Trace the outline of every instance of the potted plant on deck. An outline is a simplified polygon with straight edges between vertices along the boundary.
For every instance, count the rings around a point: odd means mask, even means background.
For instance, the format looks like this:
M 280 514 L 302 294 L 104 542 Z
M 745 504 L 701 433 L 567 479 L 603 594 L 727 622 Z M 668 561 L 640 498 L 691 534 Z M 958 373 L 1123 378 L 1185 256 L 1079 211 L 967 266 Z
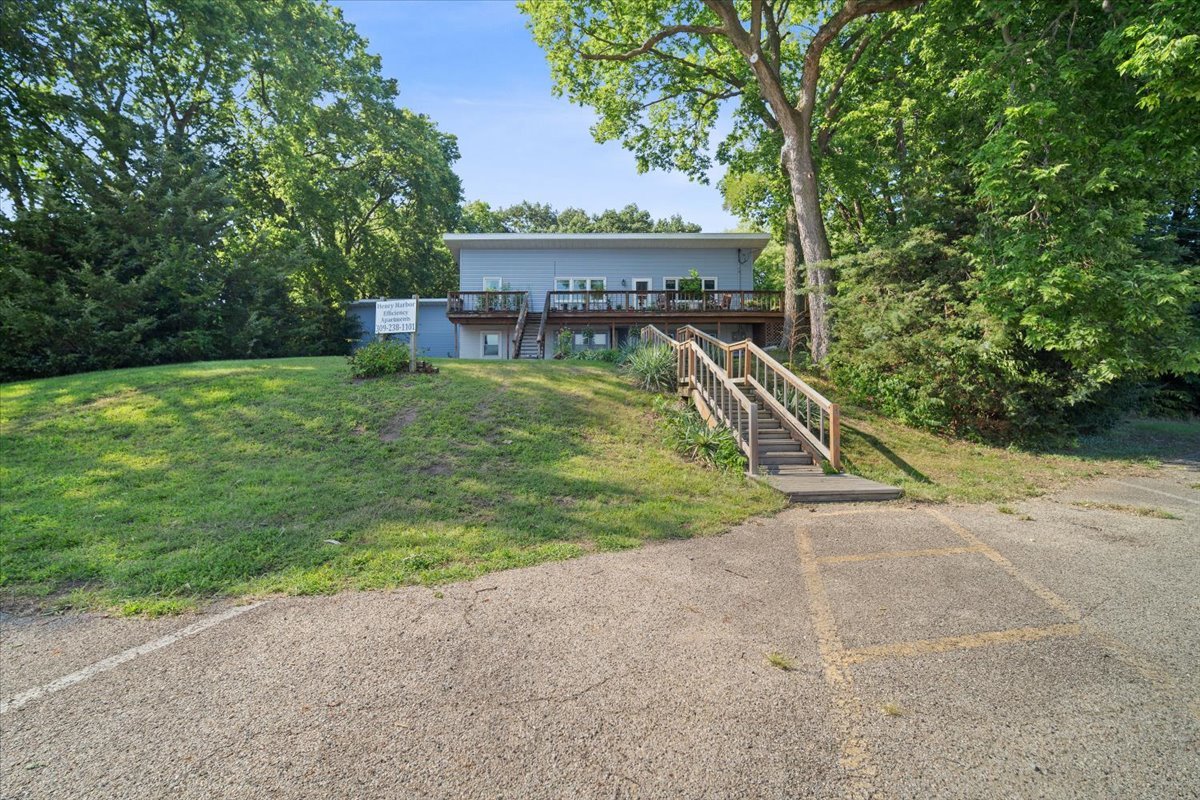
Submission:
M 700 310 L 703 306 L 703 280 L 696 269 L 692 269 L 686 277 L 680 279 L 678 283 L 679 291 L 680 305 L 688 310 Z

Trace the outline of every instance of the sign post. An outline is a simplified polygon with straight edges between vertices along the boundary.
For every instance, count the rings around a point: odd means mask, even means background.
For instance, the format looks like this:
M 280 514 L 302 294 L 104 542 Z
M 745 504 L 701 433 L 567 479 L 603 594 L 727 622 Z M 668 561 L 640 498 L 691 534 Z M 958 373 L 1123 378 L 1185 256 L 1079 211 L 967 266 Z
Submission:
M 417 346 L 417 332 L 419 296 L 414 294 L 411 300 L 381 300 L 376 302 L 375 315 L 375 332 L 376 336 L 397 333 L 410 333 L 410 372 L 415 371 Z
M 419 295 L 414 294 L 411 301 L 413 326 L 410 336 L 410 373 L 415 373 L 417 361 L 418 341 Z

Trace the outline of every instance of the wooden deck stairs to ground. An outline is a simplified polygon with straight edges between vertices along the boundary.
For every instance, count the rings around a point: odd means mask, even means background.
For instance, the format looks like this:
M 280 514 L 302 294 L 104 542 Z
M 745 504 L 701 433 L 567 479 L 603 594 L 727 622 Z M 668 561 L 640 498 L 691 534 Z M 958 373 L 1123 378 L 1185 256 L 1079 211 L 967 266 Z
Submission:
M 523 330 L 514 353 L 514 358 L 525 359 L 536 359 L 541 358 L 541 348 L 540 344 L 537 340 L 536 333 L 527 329 Z
M 688 325 L 677 331 L 678 340 L 649 325 L 643 331 L 642 340 L 674 348 L 677 357 L 680 395 L 688 397 L 710 424 L 730 428 L 749 463 L 748 475 L 784 493 L 792 502 L 849 502 L 897 499 L 903 493 L 899 489 L 841 472 L 840 449 L 840 409 L 749 340 L 727 344 Z

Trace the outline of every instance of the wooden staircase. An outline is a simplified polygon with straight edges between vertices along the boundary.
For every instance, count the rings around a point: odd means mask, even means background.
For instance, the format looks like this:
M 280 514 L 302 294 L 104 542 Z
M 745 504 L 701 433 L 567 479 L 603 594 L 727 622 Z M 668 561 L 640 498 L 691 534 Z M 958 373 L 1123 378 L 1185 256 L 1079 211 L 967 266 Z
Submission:
M 523 329 L 514 352 L 514 358 L 525 359 L 538 359 L 542 357 L 541 346 L 535 334 L 527 329 Z
M 689 325 L 679 329 L 676 339 L 649 325 L 642 332 L 642 341 L 673 348 L 677 357 L 680 395 L 688 397 L 711 426 L 722 425 L 730 429 L 747 459 L 749 476 L 771 486 L 795 502 L 848 502 L 897 499 L 902 490 L 841 472 L 840 409 L 749 340 L 728 344 Z
M 823 473 L 814 462 L 813 458 L 771 412 L 755 390 L 751 389 L 744 394 L 757 405 L 757 432 L 759 473 L 778 475 Z

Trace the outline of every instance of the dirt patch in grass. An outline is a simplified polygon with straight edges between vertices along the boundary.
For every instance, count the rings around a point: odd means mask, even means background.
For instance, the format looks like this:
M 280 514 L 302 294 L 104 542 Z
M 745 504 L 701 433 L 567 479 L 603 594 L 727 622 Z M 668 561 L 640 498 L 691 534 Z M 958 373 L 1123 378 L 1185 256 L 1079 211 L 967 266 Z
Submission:
M 430 476 L 444 476 L 452 474 L 454 470 L 453 466 L 448 462 L 439 460 L 426 465 L 418 469 L 419 474 Z
M 416 419 L 417 411 L 415 408 L 409 408 L 395 415 L 383 428 L 380 433 L 380 440 L 386 442 L 392 442 L 397 440 L 405 429 Z

